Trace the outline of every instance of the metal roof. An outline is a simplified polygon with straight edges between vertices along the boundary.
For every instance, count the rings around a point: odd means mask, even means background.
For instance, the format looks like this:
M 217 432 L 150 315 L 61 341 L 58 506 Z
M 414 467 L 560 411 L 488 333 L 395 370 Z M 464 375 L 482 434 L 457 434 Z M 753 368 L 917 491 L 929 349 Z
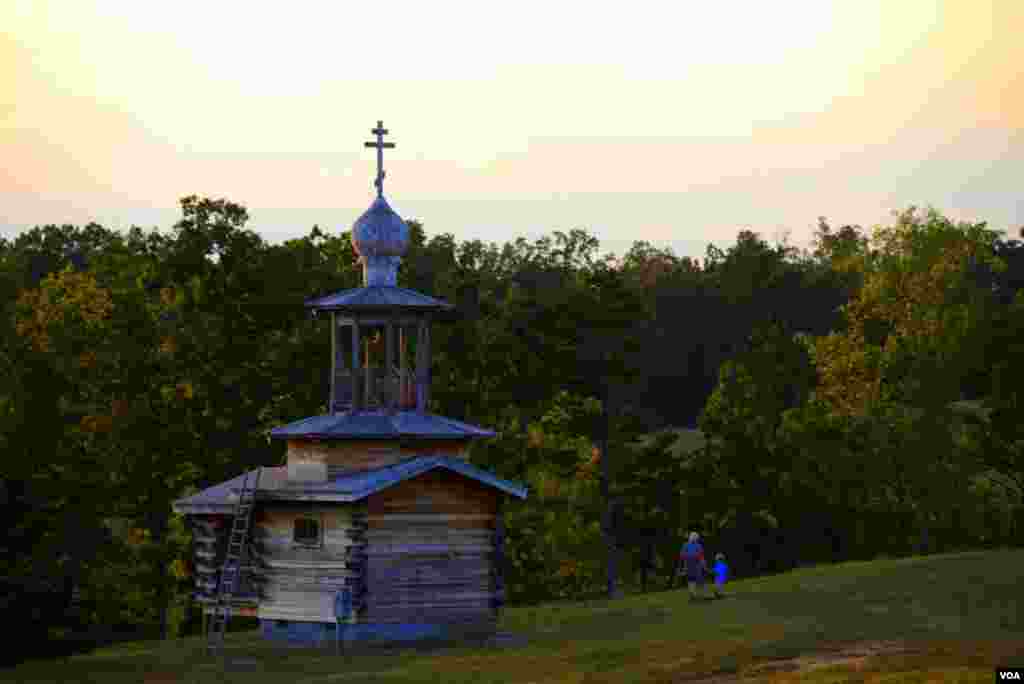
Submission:
M 339 475 L 323 483 L 297 482 L 287 480 L 287 467 L 263 468 L 260 478 L 260 487 L 256 494 L 256 501 L 300 501 L 346 503 L 356 502 L 387 488 L 438 468 L 444 468 L 521 499 L 527 498 L 528 489 L 519 483 L 502 479 L 459 458 L 435 455 L 416 457 L 382 468 Z M 172 506 L 176 512 L 184 514 L 219 513 L 232 514 L 244 474 L 191 496 L 174 501 Z
M 193 495 L 176 500 L 172 503 L 172 507 L 175 512 L 184 514 L 207 513 L 219 513 L 232 514 L 234 510 L 234 503 L 228 501 L 232 490 L 237 491 L 241 486 L 246 473 L 237 477 L 208 488 Z M 250 484 L 254 481 L 253 471 L 248 471 Z M 271 470 L 278 470 L 275 468 L 264 468 L 264 474 Z
M 409 227 L 392 208 L 384 197 L 380 194 L 371 205 L 354 223 L 350 239 L 355 252 L 359 256 L 401 256 L 406 252 L 409 245 Z
M 447 302 L 416 291 L 396 286 L 373 285 L 366 287 L 350 289 L 306 301 L 305 306 L 316 311 L 336 311 L 356 313 L 399 309 L 428 312 L 443 312 L 450 315 L 456 312 L 455 307 Z
M 414 411 L 397 411 L 390 414 L 381 410 L 375 410 L 310 417 L 273 429 L 270 436 L 274 438 L 336 438 L 359 439 L 392 439 L 404 437 L 431 439 L 464 439 L 492 437 L 496 434 L 492 431 L 445 417 Z

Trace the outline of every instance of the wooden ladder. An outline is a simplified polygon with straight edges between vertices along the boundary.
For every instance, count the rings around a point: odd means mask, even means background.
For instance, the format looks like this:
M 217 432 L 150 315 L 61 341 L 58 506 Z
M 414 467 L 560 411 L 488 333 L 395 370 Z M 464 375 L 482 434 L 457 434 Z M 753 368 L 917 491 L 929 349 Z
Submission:
M 255 494 L 258 487 L 262 468 L 256 468 L 255 477 L 251 487 L 249 483 L 250 471 L 244 475 L 242 486 L 236 505 L 224 561 L 213 610 L 213 615 L 207 626 L 207 646 L 209 654 L 214 655 L 222 652 L 231 611 L 232 601 L 238 589 L 242 555 L 249 539 L 250 523 Z

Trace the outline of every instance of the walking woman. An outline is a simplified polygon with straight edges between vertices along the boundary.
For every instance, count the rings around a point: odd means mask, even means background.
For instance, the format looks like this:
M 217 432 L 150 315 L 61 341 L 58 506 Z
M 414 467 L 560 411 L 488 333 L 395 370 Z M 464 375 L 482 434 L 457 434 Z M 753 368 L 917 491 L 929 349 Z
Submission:
M 681 559 L 686 565 L 686 570 L 691 601 L 698 599 L 698 586 L 703 594 L 705 572 L 708 570 L 703 547 L 700 542 L 698 533 L 691 532 L 688 539 L 688 543 L 684 546 L 680 554 Z

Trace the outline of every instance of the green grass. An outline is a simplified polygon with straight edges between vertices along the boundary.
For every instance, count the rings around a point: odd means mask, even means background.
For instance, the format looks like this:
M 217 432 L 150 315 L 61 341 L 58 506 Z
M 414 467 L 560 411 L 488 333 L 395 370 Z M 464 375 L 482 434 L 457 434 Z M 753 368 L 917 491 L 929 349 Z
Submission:
M 255 669 L 225 671 L 223 662 L 206 657 L 202 638 L 117 647 L 60 661 L 28 663 L 0 673 L 1 681 L 38 682 L 221 682 L 323 684 L 359 682 L 681 682 L 738 675 L 741 681 L 788 682 L 991 682 L 995 664 L 1024 664 L 1024 583 L 1020 579 L 1024 550 L 1004 550 L 814 567 L 771 577 L 734 582 L 724 600 L 690 604 L 685 591 L 663 592 L 625 598 L 506 609 L 501 629 L 526 638 L 527 644 L 502 648 L 465 646 L 423 651 L 410 649 L 334 655 L 328 652 L 285 650 L 264 643 L 255 631 L 228 635 L 228 656 L 255 662 Z M 800 671 L 788 659 L 818 656 L 861 642 L 900 642 L 905 652 L 878 655 Z

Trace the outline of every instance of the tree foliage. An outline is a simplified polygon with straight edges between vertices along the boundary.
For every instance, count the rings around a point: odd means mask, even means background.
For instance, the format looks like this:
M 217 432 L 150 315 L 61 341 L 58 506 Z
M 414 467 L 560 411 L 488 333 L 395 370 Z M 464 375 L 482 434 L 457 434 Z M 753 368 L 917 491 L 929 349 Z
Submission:
M 508 584 L 513 602 L 600 593 L 610 538 L 623 553 L 621 571 L 629 588 L 641 559 L 653 549 L 657 568 L 667 573 L 685 532 L 703 531 L 711 548 L 727 551 L 740 574 L 771 571 L 804 562 L 973 544 L 1018 543 L 1024 539 L 1020 386 L 1024 364 L 1024 247 L 979 224 L 961 223 L 911 208 L 868 236 L 857 225 L 833 229 L 821 218 L 811 252 L 769 244 L 747 229 L 725 250 L 711 245 L 702 264 L 639 241 L 621 258 L 599 258 L 597 240 L 583 229 L 499 245 L 428 234 L 414 221 L 400 282 L 458 304 L 460 320 L 436 327 L 431 411 L 491 427 L 499 436 L 472 446 L 471 460 L 503 476 L 528 481 L 531 497 L 508 508 Z M 0 566 L 10 620 L 41 626 L 42 643 L 64 630 L 128 626 L 173 632 L 188 579 L 187 537 L 170 501 L 237 475 L 244 468 L 283 463 L 283 447 L 267 438 L 272 427 L 325 410 L 330 362 L 325 328 L 304 313 L 304 300 L 361 284 L 361 273 L 347 233 L 327 234 L 315 225 L 307 236 L 271 246 L 246 227 L 246 208 L 226 200 L 192 196 L 181 199 L 182 219 L 168 232 L 112 231 L 98 225 L 38 227 L 0 245 L 0 293 L 3 297 L 0 404 L 1 502 L 8 524 Z M 606 439 L 608 481 L 603 492 L 600 447 Z

